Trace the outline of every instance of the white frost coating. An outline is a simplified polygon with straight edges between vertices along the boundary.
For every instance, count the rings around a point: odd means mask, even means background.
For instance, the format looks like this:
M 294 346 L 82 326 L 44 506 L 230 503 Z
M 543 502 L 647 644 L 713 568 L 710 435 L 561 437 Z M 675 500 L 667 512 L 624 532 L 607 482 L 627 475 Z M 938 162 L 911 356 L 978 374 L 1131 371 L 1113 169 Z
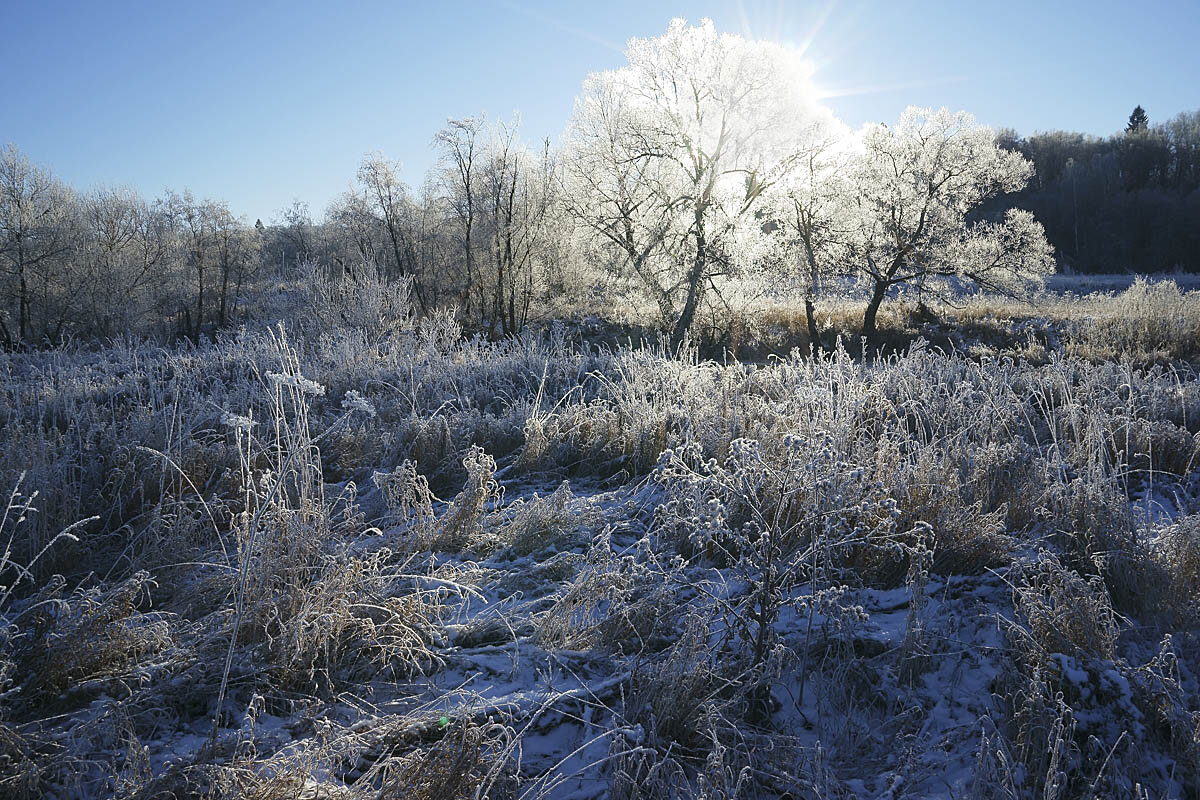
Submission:
M 348 411 L 355 411 L 366 414 L 369 417 L 376 417 L 376 412 L 373 406 L 355 390 L 348 390 L 345 394 L 344 398 L 341 404 L 342 408 Z
M 285 374 L 274 372 L 267 372 L 265 377 L 275 385 L 281 387 L 286 386 L 297 390 L 304 394 L 315 396 L 322 396 L 326 393 L 324 386 L 299 374 Z
M 761 208 L 765 197 L 840 129 L 828 110 L 817 106 L 802 58 L 786 46 L 718 33 L 710 20 L 693 27 L 676 18 L 663 36 L 629 41 L 626 67 L 589 76 L 575 105 L 564 148 L 565 179 L 570 210 L 587 231 L 589 243 L 657 304 L 665 327 L 673 326 L 676 339 L 683 334 L 710 280 L 753 265 L 768 249 Z

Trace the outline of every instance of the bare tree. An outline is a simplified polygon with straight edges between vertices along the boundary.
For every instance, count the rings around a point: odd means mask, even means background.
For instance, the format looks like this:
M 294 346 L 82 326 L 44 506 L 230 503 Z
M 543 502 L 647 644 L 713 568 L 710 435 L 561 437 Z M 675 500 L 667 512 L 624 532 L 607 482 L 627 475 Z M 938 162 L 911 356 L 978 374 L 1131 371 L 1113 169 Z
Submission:
M 384 244 L 377 221 L 365 197 L 358 192 L 348 191 L 334 200 L 326 210 L 324 227 L 328 238 L 328 252 L 331 263 L 340 272 L 353 271 L 353 265 L 360 263 L 382 264 L 384 260 Z
M 92 334 L 107 336 L 138 329 L 149 321 L 151 284 L 163 277 L 171 250 L 170 226 L 159 209 L 150 205 L 131 189 L 99 189 L 85 197 L 82 204 L 83 234 L 77 257 L 79 295 L 85 308 L 83 323 Z
M 282 262 L 294 265 L 301 260 L 311 257 L 316 251 L 315 227 L 307 203 L 297 199 L 280 213 L 281 219 L 278 226 L 281 249 L 280 257 Z
M 487 279 L 479 282 L 491 287 L 490 329 L 494 332 L 497 323 L 505 334 L 516 333 L 527 323 L 535 292 L 535 265 L 546 250 L 548 234 L 546 227 L 554 197 L 554 164 L 547 141 L 539 154 L 534 154 L 521 145 L 517 138 L 519 119 L 510 124 L 495 125 L 482 175 L 491 270 Z
M 392 278 L 412 277 L 413 293 L 423 311 L 427 306 L 424 296 L 422 276 L 417 273 L 416 250 L 407 220 L 410 203 L 407 186 L 398 178 L 398 165 L 388 160 L 379 152 L 368 154 L 360 167 L 357 176 L 368 204 L 381 223 L 385 234 Z
M 472 309 L 472 289 L 482 293 L 482 287 L 477 284 L 475 264 L 475 236 L 478 211 L 477 188 L 480 141 L 487 119 L 481 116 L 461 119 L 449 119 L 446 126 L 435 135 L 435 143 L 441 151 L 440 181 L 458 230 L 457 234 L 462 252 L 465 279 L 459 301 L 464 314 L 469 317 Z M 481 293 L 477 299 L 477 306 L 482 314 L 485 301 Z
M 74 198 L 70 190 L 46 171 L 34 165 L 11 145 L 0 150 L 0 272 L 6 280 L 0 288 L 5 307 L 0 312 L 0 334 L 6 347 L 24 346 L 35 335 L 35 306 L 40 296 L 43 307 L 56 287 L 63 259 L 72 247 L 71 217 L 73 213 Z M 16 326 L 5 320 L 6 311 L 14 301 L 16 306 Z M 50 336 L 53 332 L 43 327 L 42 334 Z
M 180 266 L 177 276 L 180 294 L 178 312 L 183 333 L 195 341 L 205 333 L 206 325 L 219 325 L 222 321 L 222 298 L 218 290 L 219 286 L 226 290 L 228 285 L 217 257 L 217 227 L 222 224 L 222 217 L 229 209 L 212 201 L 198 202 L 190 192 L 186 190 L 181 194 L 168 192 L 166 203 L 173 218 L 179 240 Z
M 205 205 L 205 211 L 208 215 L 212 239 L 214 260 L 220 279 L 217 314 L 217 325 L 223 327 L 227 325 L 236 307 L 237 299 L 254 263 L 257 259 L 259 241 L 245 222 L 234 217 L 225 203 L 210 203 Z

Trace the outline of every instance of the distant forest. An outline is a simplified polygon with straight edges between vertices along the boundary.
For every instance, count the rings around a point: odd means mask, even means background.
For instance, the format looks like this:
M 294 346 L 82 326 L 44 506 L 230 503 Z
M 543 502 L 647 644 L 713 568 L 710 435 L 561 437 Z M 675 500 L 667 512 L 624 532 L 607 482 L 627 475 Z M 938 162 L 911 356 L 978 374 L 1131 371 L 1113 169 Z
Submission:
M 1088 273 L 1200 271 L 1200 111 L 1183 112 L 1166 122 L 1153 124 L 1140 105 L 1132 113 L 1123 132 L 1106 138 L 1065 131 L 1040 132 L 1023 138 L 1010 128 L 997 132 L 1002 147 L 1020 152 L 1035 164 L 1036 173 L 1025 190 L 996 200 L 999 208 L 1016 206 L 1031 211 L 1043 226 L 1062 270 Z

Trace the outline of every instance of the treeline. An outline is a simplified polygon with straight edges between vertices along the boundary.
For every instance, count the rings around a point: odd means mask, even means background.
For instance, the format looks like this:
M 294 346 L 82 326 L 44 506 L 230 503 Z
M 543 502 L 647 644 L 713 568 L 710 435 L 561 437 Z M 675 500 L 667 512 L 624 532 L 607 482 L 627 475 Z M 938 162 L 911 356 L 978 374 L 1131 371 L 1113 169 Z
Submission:
M 314 259 L 336 274 L 352 274 L 369 266 L 390 280 L 405 281 L 419 311 L 455 305 L 465 322 L 497 336 L 523 328 L 540 300 L 563 298 L 568 284 L 562 270 L 571 240 L 557 220 L 555 161 L 548 145 L 533 150 L 518 142 L 518 124 L 494 124 L 477 118 L 452 121 L 434 138 L 443 158 L 416 192 L 400 179 L 398 165 L 375 153 L 364 158 L 353 188 L 333 201 L 318 220 L 304 203 L 297 201 L 270 225 L 237 218 L 224 201 L 200 200 L 187 191 L 150 199 L 124 187 L 78 192 L 10 146 L 0 150 L 0 348 L 57 345 L 74 337 L 109 338 L 125 334 L 198 340 L 252 313 L 297 274 L 300 262 Z
M 1200 111 L 1184 112 L 1164 123 L 1152 124 L 1140 106 L 1132 113 L 1123 133 L 1102 138 L 1063 130 L 1039 133 L 1023 138 L 1010 129 L 998 133 L 1001 146 L 1021 153 L 1035 164 L 1035 174 L 1025 190 L 1005 201 L 1032 212 L 1043 225 L 1061 267 L 1089 273 L 1184 271 L 1200 271 Z
M 1086 272 L 1200 270 L 1200 111 L 1151 126 L 1139 108 L 1124 133 L 1107 139 L 1054 131 L 1021 138 L 1009 130 L 994 136 L 962 115 L 910 109 L 897 126 L 869 126 L 842 149 L 836 122 L 808 106 L 788 112 L 792 88 L 763 79 L 760 95 L 747 99 L 727 64 L 750 63 L 772 76 L 770 47 L 675 24 L 665 37 L 634 44 L 629 69 L 588 79 L 562 149 L 522 144 L 518 121 L 452 120 L 432 138 L 439 160 L 416 189 L 401 180 L 398 165 L 377 153 L 364 158 L 351 188 L 316 217 L 298 200 L 269 225 L 236 218 L 225 203 L 170 191 L 150 200 L 129 189 L 74 190 L 10 146 L 0 151 L 0 349 L 18 349 L 125 335 L 198 340 L 258 314 L 273 320 L 299 311 L 286 304 L 290 291 L 311 278 L 314 263 L 331 276 L 356 276 L 364 269 L 401 287 L 420 314 L 452 306 L 464 327 L 496 337 L 519 331 L 531 321 L 585 308 L 603 314 L 615 304 L 638 299 L 676 344 L 705 310 L 726 306 L 726 286 L 745 277 L 783 278 L 804 301 L 809 332 L 816 341 L 819 304 L 854 288 L 867 299 L 862 332 L 871 336 L 880 302 L 908 286 L 930 295 L 948 278 L 1006 291 L 1021 291 L 1052 267 L 1047 238 L 1059 264 Z M 659 92 L 657 80 L 673 71 L 706 91 L 704 108 Z M 722 58 L 667 59 L 689 42 Z
M 365 265 L 374 265 L 387 280 L 408 280 L 413 302 L 422 313 L 453 305 L 464 324 L 495 337 L 521 330 L 536 313 L 550 313 L 585 282 L 571 271 L 579 260 L 572 255 L 571 225 L 562 207 L 557 155 L 545 141 L 540 147 L 528 147 L 519 139 L 519 120 L 493 123 L 482 116 L 451 121 L 433 137 L 439 160 L 416 190 L 400 179 L 399 166 L 379 153 L 368 154 L 358 169 L 354 186 L 329 204 L 322 217 L 315 220 L 307 204 L 295 201 L 267 231 L 264 257 L 286 275 L 289 265 L 314 259 L 336 273 L 351 274 Z
M 167 194 L 151 201 L 128 189 L 99 189 L 85 194 L 74 190 L 9 146 L 0 151 L 0 346 L 10 349 L 38 344 L 57 344 L 76 336 L 109 338 L 126 333 L 149 334 L 174 333 L 194 337 L 228 324 L 238 313 L 239 298 L 258 272 L 262 235 L 232 214 L 224 202 L 196 200 L 189 192 Z

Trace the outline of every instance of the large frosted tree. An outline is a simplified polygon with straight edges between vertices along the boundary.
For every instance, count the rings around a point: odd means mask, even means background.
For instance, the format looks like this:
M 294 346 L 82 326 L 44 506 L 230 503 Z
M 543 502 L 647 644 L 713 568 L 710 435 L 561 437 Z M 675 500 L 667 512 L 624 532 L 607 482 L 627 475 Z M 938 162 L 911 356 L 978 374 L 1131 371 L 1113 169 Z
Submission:
M 678 346 L 690 328 L 704 296 L 721 276 L 737 271 L 754 248 L 745 244 L 762 234 L 762 222 L 757 213 L 766 194 L 800 164 L 832 117 L 815 105 L 800 58 L 785 46 L 717 33 L 710 20 L 693 27 L 676 18 L 663 36 L 629 41 L 626 67 L 588 76 L 570 122 L 563 161 L 569 208 L 607 258 L 633 279 L 657 305 L 672 346 Z
M 909 284 L 933 295 L 964 283 L 1003 293 L 1020 294 L 1037 287 L 1055 265 L 1041 225 L 1027 211 L 1009 210 L 1000 221 L 973 219 L 984 203 L 999 194 L 1021 190 L 1032 175 L 1033 167 L 1022 155 L 997 147 L 993 130 L 976 124 L 971 114 L 909 107 L 896 126 L 877 125 L 865 129 L 847 181 L 842 214 L 842 268 L 864 282 L 869 296 L 863 319 L 863 334 L 872 340 L 876 335 L 876 316 L 881 305 L 892 289 Z

